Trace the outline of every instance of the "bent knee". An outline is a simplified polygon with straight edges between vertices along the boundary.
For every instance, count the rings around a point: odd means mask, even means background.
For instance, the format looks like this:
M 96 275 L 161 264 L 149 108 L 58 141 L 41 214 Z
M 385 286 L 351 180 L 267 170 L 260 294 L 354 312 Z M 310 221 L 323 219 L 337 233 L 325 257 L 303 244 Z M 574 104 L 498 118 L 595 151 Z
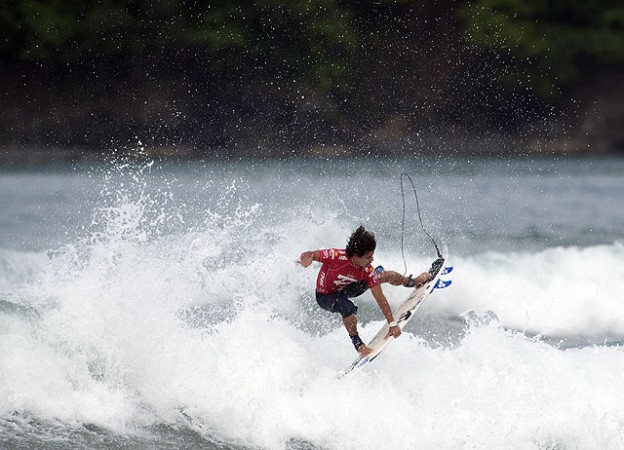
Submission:
M 357 314 L 357 306 L 350 301 L 348 300 L 340 303 L 338 311 L 344 319 L 350 318 L 349 317 Z

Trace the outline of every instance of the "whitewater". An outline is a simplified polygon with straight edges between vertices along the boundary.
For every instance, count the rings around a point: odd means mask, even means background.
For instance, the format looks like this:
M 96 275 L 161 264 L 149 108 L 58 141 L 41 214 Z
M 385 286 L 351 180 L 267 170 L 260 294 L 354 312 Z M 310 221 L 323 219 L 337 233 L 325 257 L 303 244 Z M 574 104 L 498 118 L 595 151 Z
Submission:
M 0 179 L 0 449 L 389 449 L 624 449 L 624 196 L 624 160 L 615 158 L 462 159 L 458 158 L 317 160 L 163 163 L 137 155 L 138 159 L 115 158 L 103 164 L 52 170 L 3 170 Z M 400 272 L 419 274 L 436 258 L 435 249 L 420 227 L 412 194 L 407 192 L 404 250 L 401 246 L 402 200 L 398 176 L 408 172 L 416 182 L 424 225 L 448 249 L 453 286 L 435 291 L 397 340 L 367 370 L 344 382 L 336 377 L 356 356 L 340 320 L 315 305 L 314 288 L 318 265 L 305 269 L 295 263 L 301 251 L 342 246 L 360 223 L 376 233 L 375 263 Z M 382 324 L 382 315 L 369 293 L 357 299 L 361 337 L 371 339 Z M 405 287 L 383 287 L 394 309 L 409 295 Z

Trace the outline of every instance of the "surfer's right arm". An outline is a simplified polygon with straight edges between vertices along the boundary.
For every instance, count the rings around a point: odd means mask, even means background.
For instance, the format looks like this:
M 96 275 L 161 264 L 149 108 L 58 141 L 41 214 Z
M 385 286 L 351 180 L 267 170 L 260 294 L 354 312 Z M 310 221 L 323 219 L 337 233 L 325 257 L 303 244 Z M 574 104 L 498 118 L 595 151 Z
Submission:
M 313 251 L 307 251 L 302 253 L 298 262 L 305 268 L 306 268 L 311 265 L 313 261 L 320 261 L 320 250 L 317 250 Z

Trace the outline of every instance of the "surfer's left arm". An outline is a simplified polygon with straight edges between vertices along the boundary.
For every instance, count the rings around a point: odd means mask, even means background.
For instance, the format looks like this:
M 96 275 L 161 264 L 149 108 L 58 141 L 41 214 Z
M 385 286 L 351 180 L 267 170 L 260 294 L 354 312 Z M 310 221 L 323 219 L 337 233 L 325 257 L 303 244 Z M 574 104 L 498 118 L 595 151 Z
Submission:
M 371 292 L 381 310 L 389 324 L 394 323 L 394 320 L 391 308 L 382 290 L 380 285 L 376 285 L 375 287 L 371 288 Z M 401 336 L 401 328 L 397 325 L 389 327 L 389 331 L 385 338 L 388 338 L 391 334 L 394 338 Z

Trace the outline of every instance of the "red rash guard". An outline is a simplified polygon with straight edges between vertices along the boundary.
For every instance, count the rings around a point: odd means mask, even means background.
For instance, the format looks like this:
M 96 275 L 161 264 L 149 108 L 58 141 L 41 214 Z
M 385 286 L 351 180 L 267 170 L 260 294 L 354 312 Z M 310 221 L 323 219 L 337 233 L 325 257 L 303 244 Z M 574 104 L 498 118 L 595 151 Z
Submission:
M 379 275 L 370 264 L 365 267 L 360 267 L 353 264 L 344 249 L 325 249 L 320 251 L 320 261 L 322 265 L 318 275 L 316 287 L 317 292 L 323 294 L 327 294 L 335 292 L 341 289 L 345 286 L 355 281 L 365 280 L 370 289 L 380 284 L 380 279 Z

